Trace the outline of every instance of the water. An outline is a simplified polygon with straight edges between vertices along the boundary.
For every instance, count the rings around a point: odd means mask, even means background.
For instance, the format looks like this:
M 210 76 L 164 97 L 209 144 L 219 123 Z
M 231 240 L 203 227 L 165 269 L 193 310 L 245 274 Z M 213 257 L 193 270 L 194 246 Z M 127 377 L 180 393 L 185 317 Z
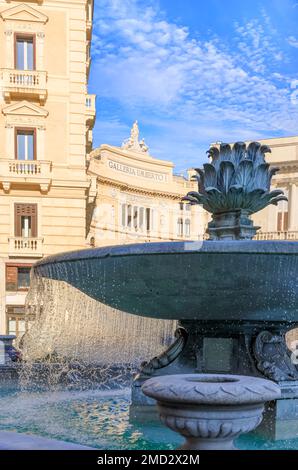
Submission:
M 27 299 L 26 307 L 28 318 L 35 317 L 28 332 L 19 343 L 25 361 L 21 375 L 22 388 L 30 387 L 41 378 L 46 381 L 47 386 L 54 387 L 66 382 L 77 388 L 91 388 L 101 386 L 111 381 L 121 386 L 129 381 L 142 362 L 147 361 L 161 352 L 173 341 L 176 322 L 141 317 L 121 312 L 99 303 L 66 283 L 42 278 L 34 278 Z
M 65 283 L 41 278 L 34 278 L 27 300 L 28 319 L 33 314 L 36 318 L 29 331 L 19 344 L 23 352 L 24 360 L 21 371 L 20 388 L 0 391 L 0 429 L 28 433 L 85 445 L 100 449 L 153 449 L 157 450 L 174 449 L 182 443 L 182 438 L 154 420 L 143 423 L 129 420 L 130 387 L 133 374 L 144 360 L 148 360 L 165 349 L 173 340 L 173 334 L 176 327 L 176 322 L 133 316 L 102 305 Z M 298 449 L 298 439 L 273 442 L 251 435 L 244 435 L 237 440 L 237 447 L 244 449 Z
M 70 442 L 78 443 L 102 449 L 172 449 L 181 442 L 181 438 L 158 423 L 145 425 L 129 422 L 129 415 L 130 393 L 129 388 L 119 391 L 106 392 L 100 391 L 71 392 L 67 391 L 51 392 L 38 392 L 10 391 L 0 397 L 0 429 L 5 430 L 10 430 L 58 439 Z
M 66 391 L 52 392 L 30 392 L 12 390 L 0 396 L 0 429 L 17 431 L 86 445 L 103 450 L 131 449 L 151 450 L 171 450 L 181 445 L 183 439 L 178 435 L 155 421 L 144 423 L 133 422 L 129 420 L 130 389 L 114 391 L 95 391 L 73 392 Z M 275 442 L 262 439 L 253 435 L 242 435 L 236 442 L 237 447 L 241 449 L 254 449 L 271 450 L 275 449 L 292 450 L 298 450 L 298 439 L 279 441 Z

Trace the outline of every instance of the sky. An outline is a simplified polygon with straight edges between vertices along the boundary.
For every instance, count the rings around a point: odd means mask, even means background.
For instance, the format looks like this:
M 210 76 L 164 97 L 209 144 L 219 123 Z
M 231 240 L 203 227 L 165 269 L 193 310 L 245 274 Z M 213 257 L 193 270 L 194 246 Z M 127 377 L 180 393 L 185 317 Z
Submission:
M 298 1 L 293 0 L 95 0 L 92 46 L 92 63 L 88 91 L 97 95 L 97 117 L 94 129 L 94 147 L 104 144 L 120 146 L 123 140 L 129 136 L 132 123 L 138 119 L 141 136 L 149 147 L 151 156 L 175 162 L 176 173 L 183 173 L 186 169 L 200 165 L 206 160 L 206 151 L 211 143 L 218 141 L 229 142 L 298 135 Z

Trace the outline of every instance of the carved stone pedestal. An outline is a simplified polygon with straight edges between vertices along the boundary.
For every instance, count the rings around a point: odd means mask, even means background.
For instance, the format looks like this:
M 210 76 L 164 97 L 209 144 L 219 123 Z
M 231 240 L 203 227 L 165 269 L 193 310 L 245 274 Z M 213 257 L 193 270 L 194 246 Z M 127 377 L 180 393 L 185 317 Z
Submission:
M 229 375 L 205 374 L 183 374 L 158 377 L 147 380 L 142 388 L 143 392 L 150 397 L 156 400 L 161 421 L 169 428 L 185 437 L 185 442 L 180 449 L 187 450 L 234 450 L 234 439 L 241 434 L 251 431 L 257 427 L 262 419 L 262 414 L 265 402 L 277 399 L 280 395 L 279 387 L 271 381 L 253 377 Z
M 163 355 L 144 364 L 133 385 L 131 415 L 138 420 L 147 420 L 149 415 L 157 416 L 152 406 L 155 402 L 149 397 L 143 395 L 142 386 L 146 380 L 153 376 L 176 374 L 199 373 L 236 374 L 267 378 L 276 382 L 281 387 L 281 399 L 266 408 L 264 421 L 259 429 L 262 435 L 272 439 L 292 438 L 297 437 L 298 427 L 298 370 L 296 365 L 298 354 L 289 350 L 286 343 L 285 334 L 290 330 L 298 326 L 297 324 L 285 322 L 247 321 L 243 322 L 227 321 L 190 321 L 184 320 L 179 322 L 176 341 Z

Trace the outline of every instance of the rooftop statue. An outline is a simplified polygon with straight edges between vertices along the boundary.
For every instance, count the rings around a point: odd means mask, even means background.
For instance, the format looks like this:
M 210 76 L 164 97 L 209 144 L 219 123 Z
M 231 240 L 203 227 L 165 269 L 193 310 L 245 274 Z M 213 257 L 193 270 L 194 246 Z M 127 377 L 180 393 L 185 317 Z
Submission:
M 129 138 L 125 140 L 122 144 L 122 148 L 126 150 L 131 150 L 137 152 L 144 153 L 148 153 L 149 149 L 144 140 L 139 141 L 139 132 L 138 121 L 135 121 L 131 129 L 130 136 Z
M 219 147 L 213 146 L 208 151 L 211 162 L 203 165 L 203 169 L 196 169 L 199 191 L 189 192 L 184 199 L 192 204 L 201 204 L 203 208 L 212 214 L 212 220 L 208 225 L 207 231 L 211 239 L 252 239 L 259 227 L 254 227 L 250 215 L 263 209 L 270 204 L 276 204 L 283 200 L 287 200 L 282 190 L 270 190 L 272 176 L 280 169 L 271 166 L 265 161 L 265 154 L 271 151 L 269 147 L 262 145 L 258 142 L 252 142 L 247 146 L 242 142 L 238 142 L 231 146 L 222 142 Z

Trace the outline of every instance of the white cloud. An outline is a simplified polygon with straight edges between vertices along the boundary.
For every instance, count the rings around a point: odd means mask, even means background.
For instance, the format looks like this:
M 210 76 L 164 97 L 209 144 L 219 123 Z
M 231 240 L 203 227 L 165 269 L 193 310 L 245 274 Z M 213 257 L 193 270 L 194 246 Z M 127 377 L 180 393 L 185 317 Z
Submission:
M 294 37 L 295 36 L 291 36 L 287 38 L 289 45 L 291 45 L 293 47 L 298 48 L 298 38 Z
M 218 38 L 202 41 L 192 38 L 187 28 L 168 22 L 156 7 L 141 8 L 139 0 L 98 0 L 94 27 L 93 50 L 93 67 L 92 74 L 96 79 L 97 93 L 103 100 L 115 99 L 129 115 L 144 115 L 138 120 L 151 123 L 152 133 L 152 145 L 157 155 L 164 156 L 158 128 L 163 129 L 164 141 L 174 148 L 170 140 L 171 136 L 176 146 L 193 142 L 197 145 L 212 140 L 231 140 L 270 137 L 276 132 L 287 134 L 297 134 L 298 110 L 290 101 L 291 90 L 285 77 L 274 69 L 274 64 L 279 64 L 283 57 L 283 53 L 276 44 L 275 33 L 265 12 L 260 20 L 251 20 L 245 25 L 236 24 L 234 44 L 222 44 Z M 123 122 L 127 121 L 127 116 L 123 116 Z M 120 127 L 117 121 L 115 129 Z

